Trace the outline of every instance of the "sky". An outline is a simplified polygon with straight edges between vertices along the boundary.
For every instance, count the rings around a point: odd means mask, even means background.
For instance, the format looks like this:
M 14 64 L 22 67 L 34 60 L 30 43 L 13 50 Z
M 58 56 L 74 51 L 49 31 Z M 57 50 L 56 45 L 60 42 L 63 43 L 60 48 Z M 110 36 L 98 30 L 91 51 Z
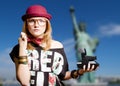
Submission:
M 120 4 L 119 6 L 120 0 L 9 0 L 1 0 L 0 5 L 0 20 L 1 18 L 0 25 L 1 29 L 0 30 L 0 36 L 1 40 L 0 46 L 1 44 L 0 51 L 0 77 L 7 78 L 15 77 L 15 68 L 14 64 L 10 58 L 9 54 L 11 50 L 18 42 L 18 38 L 22 29 L 23 21 L 22 23 L 21 16 L 26 13 L 25 12 L 28 6 L 35 4 L 40 4 L 44 6 L 45 6 L 48 11 L 52 16 L 51 22 L 52 28 L 52 36 L 54 39 L 59 41 L 63 43 L 68 61 L 70 70 L 76 69 L 76 58 L 74 46 L 75 44 L 73 32 L 73 27 L 72 20 L 69 9 L 70 9 L 70 6 L 73 6 L 75 10 L 75 15 L 78 23 L 84 21 L 86 25 L 86 28 L 87 32 L 91 38 L 97 37 L 99 40 L 99 44 L 96 48 L 96 50 L 95 54 L 97 57 L 97 61 L 100 65 L 100 66 L 96 72 L 96 76 L 104 76 L 108 77 L 111 76 L 115 76 L 120 77 L 120 66 L 119 68 L 120 62 L 120 45 L 119 47 L 120 41 Z

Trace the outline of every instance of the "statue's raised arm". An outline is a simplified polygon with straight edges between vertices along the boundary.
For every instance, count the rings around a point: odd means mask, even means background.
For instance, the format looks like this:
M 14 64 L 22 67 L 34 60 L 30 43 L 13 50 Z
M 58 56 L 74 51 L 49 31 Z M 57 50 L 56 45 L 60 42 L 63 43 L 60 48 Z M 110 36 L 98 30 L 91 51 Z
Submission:
M 79 32 L 79 26 L 78 26 L 76 18 L 74 12 L 75 11 L 73 6 L 71 6 L 70 9 L 70 11 L 72 19 L 75 32 Z

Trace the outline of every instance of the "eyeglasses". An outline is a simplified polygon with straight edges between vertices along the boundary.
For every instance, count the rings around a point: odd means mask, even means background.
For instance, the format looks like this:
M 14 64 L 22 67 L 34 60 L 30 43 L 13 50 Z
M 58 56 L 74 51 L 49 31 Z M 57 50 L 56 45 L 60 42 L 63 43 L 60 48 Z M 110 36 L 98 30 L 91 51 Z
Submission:
M 44 19 L 28 19 L 27 22 L 30 26 L 31 24 L 31 26 L 36 24 L 37 23 L 41 26 L 45 25 L 46 24 L 46 20 Z

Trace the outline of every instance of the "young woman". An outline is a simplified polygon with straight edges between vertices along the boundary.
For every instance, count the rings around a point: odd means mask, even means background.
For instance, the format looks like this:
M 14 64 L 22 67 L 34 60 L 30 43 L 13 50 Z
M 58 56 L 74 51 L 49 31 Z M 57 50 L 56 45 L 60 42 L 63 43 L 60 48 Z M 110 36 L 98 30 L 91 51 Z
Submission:
M 18 44 L 16 44 L 10 53 L 10 56 L 14 63 L 15 63 L 16 69 L 16 75 L 17 79 L 20 83 L 23 86 L 63 86 L 61 82 L 61 80 L 66 80 L 72 78 L 77 78 L 78 76 L 84 74 L 82 73 L 93 71 L 94 67 L 94 65 L 91 67 L 77 70 L 70 71 L 69 72 L 67 59 L 65 54 L 64 51 L 63 45 L 59 42 L 55 40 L 52 39 L 51 32 L 52 32 L 50 23 L 51 15 L 47 12 L 46 8 L 40 5 L 33 5 L 27 8 L 25 15 L 22 16 L 22 20 L 24 21 L 23 29 L 18 40 Z

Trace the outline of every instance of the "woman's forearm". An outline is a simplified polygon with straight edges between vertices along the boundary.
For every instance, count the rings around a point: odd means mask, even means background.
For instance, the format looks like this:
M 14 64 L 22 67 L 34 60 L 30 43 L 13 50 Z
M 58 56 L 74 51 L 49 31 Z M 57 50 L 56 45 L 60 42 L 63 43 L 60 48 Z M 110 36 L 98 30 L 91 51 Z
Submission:
M 27 64 L 18 64 L 17 73 L 17 78 L 21 85 L 24 86 L 28 86 L 30 81 L 30 73 L 29 68 Z
M 28 64 L 28 60 L 27 55 L 25 51 L 25 48 L 22 46 L 20 46 L 19 51 L 19 55 L 17 67 L 16 70 L 17 68 L 16 73 L 17 71 L 16 75 L 17 73 L 17 78 L 19 82 L 20 82 L 22 86 L 28 86 L 30 81 L 30 73 Z
M 71 78 L 71 71 L 67 71 L 65 76 L 64 79 L 65 80 L 67 80 Z
M 73 78 L 77 78 L 79 76 L 83 75 L 85 71 L 82 69 L 77 70 L 67 71 L 65 76 L 64 79 L 67 80 Z

